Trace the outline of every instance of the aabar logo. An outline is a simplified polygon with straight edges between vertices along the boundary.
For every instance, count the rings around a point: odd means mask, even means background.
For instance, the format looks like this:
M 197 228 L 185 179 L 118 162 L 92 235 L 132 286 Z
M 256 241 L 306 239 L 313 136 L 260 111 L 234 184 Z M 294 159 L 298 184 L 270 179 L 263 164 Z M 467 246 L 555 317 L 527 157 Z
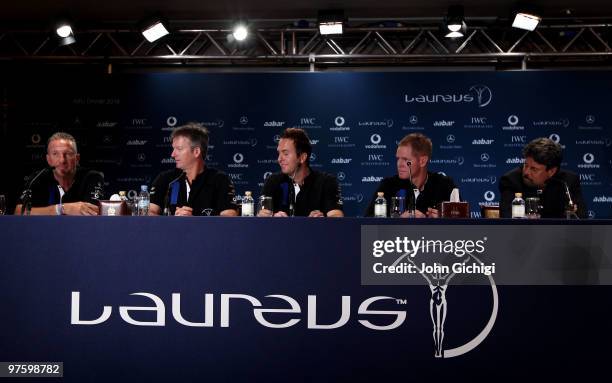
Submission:
M 264 307 L 260 299 L 246 294 L 220 294 L 218 298 L 220 303 L 215 309 L 215 295 L 208 293 L 204 294 L 204 321 L 200 322 L 190 321 L 184 317 L 181 308 L 181 293 L 172 293 L 170 303 L 171 319 L 179 325 L 198 328 L 231 327 L 230 318 L 232 302 L 241 301 L 250 303 L 253 308 L 253 317 L 257 323 L 266 328 L 281 329 L 292 327 L 305 318 L 294 318 L 305 314 L 306 329 L 331 330 L 340 328 L 346 325 L 351 317 L 351 296 L 341 296 L 341 311 L 340 318 L 333 323 L 322 324 L 317 313 L 317 295 L 308 295 L 305 313 L 297 300 L 287 295 L 265 295 L 265 301 L 271 306 Z M 166 305 L 160 297 L 154 294 L 145 292 L 135 292 L 129 296 L 146 298 L 145 306 L 118 306 L 119 317 L 127 324 L 135 326 L 144 326 L 161 327 L 165 326 L 168 319 L 166 312 Z M 372 330 L 385 331 L 396 329 L 404 323 L 406 318 L 406 310 L 369 310 L 370 305 L 376 302 L 383 301 L 400 305 L 401 300 L 392 297 L 380 296 L 374 296 L 366 299 L 360 303 L 357 312 L 358 317 L 363 317 L 356 321 L 364 327 Z M 113 312 L 113 306 L 102 306 L 102 314 L 92 319 L 82 319 L 80 309 L 81 296 L 79 291 L 71 292 L 70 324 L 90 326 L 102 324 L 110 318 Z M 268 313 L 276 313 L 291 314 L 295 317 L 282 322 L 271 322 L 263 316 Z M 140 313 L 149 312 L 154 313 L 154 320 L 145 321 L 134 319 L 131 313 Z M 373 315 L 378 316 L 377 325 L 365 318 L 371 319 Z M 218 322 L 215 321 L 215 311 L 219 309 Z M 200 303 L 202 298 L 197 298 Z
M 264 127 L 282 127 L 284 126 L 286 122 L 284 121 L 267 121 L 265 122 L 264 123 Z
M 612 196 L 597 196 L 593 198 L 593 202 L 596 203 L 612 203 Z
M 334 158 L 333 160 L 332 158 L 331 164 L 349 164 L 352 160 L 352 158 Z
M 119 124 L 117 122 L 109 121 L 99 121 L 96 125 L 97 128 L 113 128 Z
M 379 182 L 383 180 L 383 177 L 371 176 L 364 176 L 361 181 L 363 182 L 361 183 L 372 183 Z
M 143 146 L 149 141 L 145 140 L 138 140 L 134 139 L 136 140 L 131 140 L 127 141 L 126 145 L 129 146 Z
M 509 158 L 506 160 L 506 164 L 522 164 L 524 163 L 524 159 L 523 158 L 515 157 L 513 158 Z
M 495 141 L 495 139 L 489 139 L 482 138 L 478 139 L 474 139 L 472 142 L 472 145 L 492 145 Z
M 450 127 L 454 125 L 455 123 L 455 121 L 449 120 L 438 120 L 440 121 L 435 121 L 433 124 L 434 127 Z

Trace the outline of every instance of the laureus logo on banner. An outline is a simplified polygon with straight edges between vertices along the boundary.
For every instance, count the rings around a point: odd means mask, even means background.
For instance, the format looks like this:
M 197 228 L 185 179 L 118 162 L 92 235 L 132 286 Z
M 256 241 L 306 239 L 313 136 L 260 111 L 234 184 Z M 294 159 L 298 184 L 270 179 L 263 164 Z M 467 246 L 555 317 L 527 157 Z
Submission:
M 480 259 L 486 254 L 487 236 L 475 239 L 437 238 L 433 239 L 426 235 L 420 236 L 397 235 L 398 231 L 388 227 L 372 226 L 362 228 L 362 240 L 366 237 L 366 248 L 362 248 L 362 268 L 362 283 L 370 285 L 384 282 L 388 284 L 404 284 L 400 281 L 410 281 L 412 285 L 420 277 L 426 282 L 430 292 L 429 314 L 433 330 L 434 357 L 439 358 L 450 358 L 465 354 L 476 348 L 489 335 L 497 318 L 499 301 L 496 283 L 493 277 L 496 271 L 495 262 L 487 264 Z M 448 349 L 444 345 L 445 327 L 448 311 L 447 292 L 452 280 L 459 275 L 462 282 L 476 278 L 486 278 L 486 284 L 490 285 L 492 293 L 492 310 L 486 325 L 474 338 L 460 346 Z M 409 231 L 414 234 L 414 228 Z
M 491 102 L 493 97 L 491 89 L 485 85 L 477 84 L 468 88 L 468 90 L 462 93 L 458 92 L 421 94 L 414 96 L 407 94 L 404 95 L 404 103 L 443 103 L 466 104 L 475 103 L 480 108 L 488 106 Z

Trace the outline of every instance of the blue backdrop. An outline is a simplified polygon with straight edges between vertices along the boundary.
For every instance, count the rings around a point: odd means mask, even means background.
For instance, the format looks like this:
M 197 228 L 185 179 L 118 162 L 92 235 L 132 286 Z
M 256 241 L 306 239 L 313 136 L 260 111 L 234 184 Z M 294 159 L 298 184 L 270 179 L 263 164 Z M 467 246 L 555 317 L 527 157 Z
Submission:
M 16 172 L 23 175 L 43 166 L 46 138 L 59 128 L 74 133 L 80 141 L 83 165 L 104 171 L 108 180 L 107 191 L 138 190 L 139 184 L 149 184 L 158 172 L 174 166 L 168 136 L 173 128 L 189 121 L 203 122 L 211 130 L 211 146 L 207 163 L 228 173 L 240 194 L 249 189 L 258 195 L 267 173 L 279 171 L 276 161 L 276 142 L 282 129 L 295 126 L 305 128 L 313 143 L 312 167 L 337 174 L 342 188 L 347 216 L 362 215 L 381 177 L 395 174 L 395 145 L 406 133 L 421 132 L 433 139 L 434 149 L 430 169 L 448 174 L 459 185 L 463 199 L 470 202 L 473 217 L 479 217 L 478 203 L 499 201 L 498 182 L 501 175 L 520 164 L 522 146 L 534 137 L 547 136 L 559 142 L 566 148 L 563 166 L 580 174 L 590 217 L 612 217 L 612 138 L 608 94 L 612 86 L 612 72 L 597 72 L 511 72 L 343 73 L 198 74 L 190 73 L 95 76 L 90 75 L 18 76 L 7 80 L 5 87 L 5 122 L 10 140 L 25 148 L 18 157 L 20 165 Z

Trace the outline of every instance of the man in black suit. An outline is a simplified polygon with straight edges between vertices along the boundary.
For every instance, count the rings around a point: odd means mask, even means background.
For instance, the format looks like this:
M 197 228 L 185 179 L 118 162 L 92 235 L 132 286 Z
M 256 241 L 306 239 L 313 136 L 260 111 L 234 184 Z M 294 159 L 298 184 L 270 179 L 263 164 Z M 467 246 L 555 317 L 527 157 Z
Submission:
M 586 218 L 586 207 L 582 196 L 578 174 L 560 169 L 562 158 L 562 149 L 560 145 L 547 138 L 537 138 L 528 143 L 523 150 L 523 155 L 525 159 L 524 165 L 507 173 L 501 178 L 499 186 L 501 193 L 500 214 L 501 218 L 511 218 L 511 203 L 515 197 L 515 193 L 519 192 L 523 194 L 523 198 L 534 197 L 540 197 L 540 204 L 543 208 L 540 215 L 544 218 L 565 218 L 568 209 L 581 218 Z M 569 206 L 571 200 L 574 206 Z

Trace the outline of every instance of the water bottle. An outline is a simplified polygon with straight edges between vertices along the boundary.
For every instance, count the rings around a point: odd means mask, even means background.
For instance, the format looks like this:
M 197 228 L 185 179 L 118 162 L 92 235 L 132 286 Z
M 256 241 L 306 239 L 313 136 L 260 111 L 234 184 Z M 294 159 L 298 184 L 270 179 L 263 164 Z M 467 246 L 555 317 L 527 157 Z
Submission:
M 150 203 L 150 196 L 149 194 L 147 185 L 141 185 L 141 190 L 138 196 L 138 200 L 137 204 L 138 214 L 140 216 L 147 216 L 148 214 L 149 207 Z
M 523 198 L 522 197 L 522 193 L 515 193 L 515 197 L 512 202 L 512 215 L 511 215 L 513 219 L 521 219 L 525 218 L 525 202 Z
M 246 191 L 245 194 L 244 198 L 242 200 L 242 216 L 245 216 L 250 217 L 254 216 L 254 199 L 253 199 L 251 191 Z
M 374 217 L 379 218 L 383 218 L 387 217 L 387 203 L 384 197 L 384 193 L 382 192 L 378 192 L 374 207 Z

